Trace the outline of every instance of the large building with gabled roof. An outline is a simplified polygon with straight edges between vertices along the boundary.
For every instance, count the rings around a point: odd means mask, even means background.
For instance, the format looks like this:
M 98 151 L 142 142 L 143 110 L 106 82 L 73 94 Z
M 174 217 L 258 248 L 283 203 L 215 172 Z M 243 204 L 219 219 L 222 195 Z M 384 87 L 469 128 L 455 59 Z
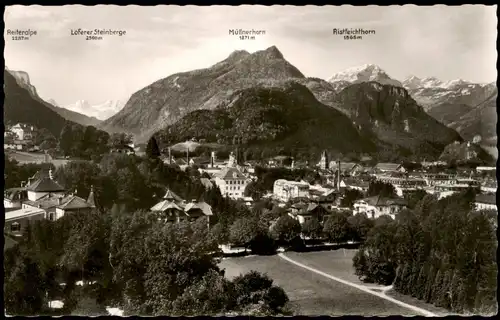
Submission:
M 227 196 L 234 199 L 239 199 L 244 198 L 244 192 L 246 188 L 250 181 L 237 167 L 232 167 L 228 166 L 215 174 L 214 181 L 217 186 L 220 190 L 223 196 Z

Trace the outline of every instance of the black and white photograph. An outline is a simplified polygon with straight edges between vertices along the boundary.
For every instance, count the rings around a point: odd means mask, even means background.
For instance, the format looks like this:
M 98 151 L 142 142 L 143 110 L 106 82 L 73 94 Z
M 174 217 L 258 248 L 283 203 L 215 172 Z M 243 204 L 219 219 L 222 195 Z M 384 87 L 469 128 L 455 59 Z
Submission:
M 409 5 L 377 6 L 251 5 L 229 6 L 8 5 L 4 12 L 4 261 L 4 316 L 213 316 L 493 316 L 498 313 L 497 290 L 497 85 L 497 5 L 425 6 Z

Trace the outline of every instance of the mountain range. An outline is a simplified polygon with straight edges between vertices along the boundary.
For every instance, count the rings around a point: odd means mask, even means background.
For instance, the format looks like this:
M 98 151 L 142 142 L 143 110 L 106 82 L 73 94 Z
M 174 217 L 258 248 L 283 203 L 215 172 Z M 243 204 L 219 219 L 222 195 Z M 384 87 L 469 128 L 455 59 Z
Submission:
M 75 112 L 87 115 L 100 120 L 101 121 L 106 119 L 112 116 L 121 110 L 124 106 L 124 102 L 120 100 L 108 100 L 103 103 L 95 105 L 91 105 L 88 101 L 84 100 L 79 100 L 74 103 L 69 105 L 64 106 L 65 109 Z
M 283 54 L 273 46 L 253 53 L 242 50 L 234 51 L 225 59 L 207 68 L 174 74 L 159 80 L 134 93 L 123 107 L 120 101 L 110 101 L 94 107 L 83 99 L 61 109 L 53 100 L 45 101 L 39 98 L 26 73 L 8 70 L 15 77 L 17 84 L 36 100 L 67 119 L 81 112 L 104 119 L 104 112 L 118 112 L 102 122 L 95 118 L 88 118 L 98 122 L 98 127 L 109 132 L 125 132 L 134 134 L 136 143 L 144 142 L 155 133 L 165 142 L 173 144 L 194 138 L 230 144 L 231 137 L 238 136 L 244 138 L 247 147 L 256 152 L 271 147 L 270 151 L 313 148 L 315 153 L 324 149 L 344 153 L 350 149 L 359 153 L 371 153 L 384 151 L 389 155 L 418 155 L 438 157 L 447 145 L 467 139 L 486 144 L 496 143 L 496 103 L 497 89 L 495 84 L 476 84 L 461 80 L 445 82 L 432 78 L 410 77 L 401 82 L 392 78 L 378 66 L 370 64 L 348 69 L 333 75 L 328 81 L 319 78 L 307 77 L 285 59 Z
M 6 73 L 10 74 L 16 81 L 18 86 L 25 89 L 33 99 L 55 112 L 62 117 L 70 121 L 86 126 L 91 125 L 96 126 L 101 122 L 96 118 L 92 117 L 58 106 L 56 102 L 52 99 L 47 101 L 43 100 L 38 94 L 36 89 L 31 83 L 30 78 L 28 73 L 23 71 L 14 71 L 7 68 L 4 72 L 4 79 Z
M 295 67 L 285 60 L 279 50 L 274 46 L 264 50 L 251 54 L 246 51 L 235 51 L 224 60 L 208 68 L 174 74 L 168 77 L 157 81 L 133 94 L 122 110 L 101 124 L 101 128 L 110 131 L 125 131 L 135 134 L 137 141 L 145 141 L 155 132 L 178 120 L 189 112 L 200 109 L 213 109 L 222 101 L 238 90 L 252 87 L 262 81 L 279 80 L 285 80 L 291 78 L 304 78 L 303 74 Z

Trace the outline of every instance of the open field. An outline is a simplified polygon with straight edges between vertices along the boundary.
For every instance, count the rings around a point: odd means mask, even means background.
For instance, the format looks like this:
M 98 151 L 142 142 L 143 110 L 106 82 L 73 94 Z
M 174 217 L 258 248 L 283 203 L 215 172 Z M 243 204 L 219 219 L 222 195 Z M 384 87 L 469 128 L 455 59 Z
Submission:
M 236 258 L 228 258 L 221 261 L 220 267 L 226 270 L 226 277 L 231 278 L 253 270 L 265 273 L 274 280 L 275 284 L 281 286 L 287 293 L 291 301 L 292 308 L 300 315 L 328 315 L 332 316 L 349 315 L 381 316 L 394 315 L 420 315 L 418 313 L 388 301 L 339 282 L 332 280 L 288 262 L 278 256 L 251 256 Z M 321 254 L 326 252 L 317 252 L 313 254 Z
M 340 250 L 301 253 L 293 252 L 287 252 L 286 256 L 298 262 L 336 277 L 352 282 L 352 283 L 364 285 L 368 287 L 382 287 L 382 286 L 375 284 L 364 283 L 355 275 L 352 263 L 352 259 L 356 252 L 356 250 L 347 250 L 338 249 Z M 391 289 L 385 293 L 389 296 L 398 300 L 432 312 L 440 316 L 449 315 L 450 313 L 446 310 L 424 302 L 415 298 L 401 294 Z
M 45 154 L 41 153 L 36 153 L 17 151 L 11 151 L 7 153 L 10 158 L 15 160 L 22 164 L 33 163 L 41 163 L 45 162 Z M 53 159 L 53 157 L 50 161 L 55 167 L 59 167 L 64 165 L 70 160 L 64 159 Z

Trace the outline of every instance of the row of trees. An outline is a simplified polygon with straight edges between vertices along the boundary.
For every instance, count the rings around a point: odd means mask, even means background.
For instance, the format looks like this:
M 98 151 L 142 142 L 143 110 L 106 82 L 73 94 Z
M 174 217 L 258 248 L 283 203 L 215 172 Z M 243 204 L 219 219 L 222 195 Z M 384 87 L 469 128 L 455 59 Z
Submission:
M 213 231 L 219 244 L 230 244 L 249 248 L 255 253 L 270 253 L 275 252 L 277 246 L 290 246 L 296 249 L 302 248 L 305 243 L 303 239 L 306 237 L 312 240 L 327 240 L 338 243 L 349 241 L 363 241 L 375 223 L 363 214 L 354 216 L 346 212 L 334 212 L 321 221 L 316 217 L 312 217 L 301 224 L 280 208 L 276 207 L 272 209 L 266 208 L 259 212 L 254 207 L 252 213 L 247 216 L 239 217 L 230 224 L 222 222 L 215 225 Z
M 132 136 L 124 133 L 113 133 L 111 135 L 104 131 L 100 130 L 93 126 L 86 126 L 86 127 L 76 124 L 66 124 L 61 131 L 59 138 L 59 148 L 63 155 L 68 156 L 86 159 L 99 159 L 102 154 L 107 153 L 110 148 L 122 147 L 132 143 Z
M 366 241 L 353 260 L 357 275 L 366 280 L 386 284 L 394 284 L 395 290 L 459 313 L 472 313 L 487 314 L 496 313 L 497 267 L 496 257 L 497 243 L 496 232 L 497 218 L 495 212 L 473 210 L 474 193 L 470 190 L 438 201 L 433 195 L 427 195 L 417 203 L 413 209 L 398 214 L 396 221 L 386 224 L 375 226 L 370 232 Z

